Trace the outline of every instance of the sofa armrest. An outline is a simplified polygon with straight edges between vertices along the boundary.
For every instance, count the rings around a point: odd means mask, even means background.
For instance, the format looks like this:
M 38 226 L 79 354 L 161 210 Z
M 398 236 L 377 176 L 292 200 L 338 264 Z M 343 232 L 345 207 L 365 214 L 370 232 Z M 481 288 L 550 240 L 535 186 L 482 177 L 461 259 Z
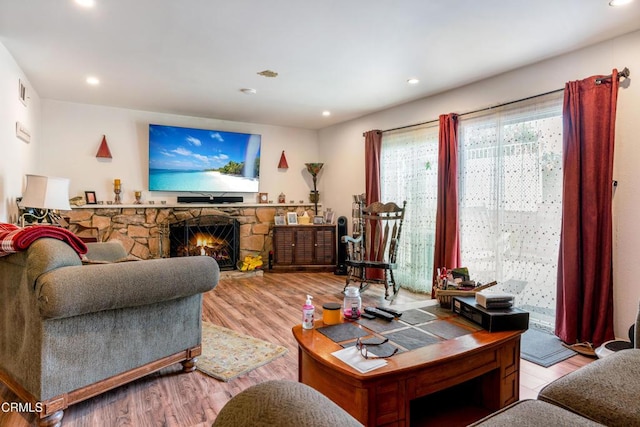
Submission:
M 36 280 L 36 293 L 40 315 L 50 319 L 63 318 L 100 311 L 139 306 L 180 298 L 209 291 L 215 287 L 219 279 L 219 267 L 213 258 L 205 256 L 173 258 L 142 261 L 62 267 L 43 274 Z
M 66 266 L 81 266 L 81 260 L 78 254 L 74 251 L 72 247 L 63 241 L 51 238 L 41 238 L 32 243 L 26 251 L 10 256 L 18 259 L 22 259 L 22 264 L 27 270 L 27 277 L 28 283 L 33 284 L 41 274 Z
M 316 390 L 304 383 L 285 380 L 270 380 L 252 386 L 239 393 L 226 403 L 217 416 L 212 427 L 267 426 L 294 427 L 302 426 L 309 427 L 324 427 L 328 426 L 351 427 L 363 426 L 345 410 Z
M 608 426 L 627 426 L 638 425 L 639 416 L 638 403 L 638 395 L 640 395 L 640 350 L 634 349 L 625 349 L 594 361 L 553 381 L 542 388 L 537 398 Z

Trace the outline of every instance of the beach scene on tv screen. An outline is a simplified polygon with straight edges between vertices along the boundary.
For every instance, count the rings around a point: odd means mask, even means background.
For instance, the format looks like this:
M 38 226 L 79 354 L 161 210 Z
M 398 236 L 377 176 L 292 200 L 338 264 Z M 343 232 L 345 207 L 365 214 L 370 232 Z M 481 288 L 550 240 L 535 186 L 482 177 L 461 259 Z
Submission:
M 259 168 L 261 135 L 157 125 L 150 124 L 149 129 L 149 190 L 154 191 L 232 192 L 259 192 Z

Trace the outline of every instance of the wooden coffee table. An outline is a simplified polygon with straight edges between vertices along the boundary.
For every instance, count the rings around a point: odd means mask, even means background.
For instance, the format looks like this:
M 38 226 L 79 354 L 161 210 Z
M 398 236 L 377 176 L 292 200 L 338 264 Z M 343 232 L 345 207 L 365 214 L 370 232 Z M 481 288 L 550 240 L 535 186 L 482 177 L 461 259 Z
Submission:
M 435 399 L 453 390 L 457 393 L 454 412 L 460 412 L 465 405 L 480 406 L 490 413 L 519 399 L 520 336 L 525 331 L 488 332 L 484 330 L 473 331 L 468 334 L 397 354 L 387 360 L 387 365 L 366 373 L 360 373 L 331 354 L 343 347 L 316 330 L 324 325 L 321 321 L 316 321 L 314 330 L 303 330 L 300 325 L 293 327 L 293 334 L 299 345 L 299 381 L 311 386 L 328 397 L 366 426 L 408 426 L 410 422 L 411 402 L 424 396 Z M 434 406 L 426 411 L 441 421 L 449 418 L 439 410 L 448 405 L 428 403 L 422 406 Z M 353 323 L 366 332 L 372 333 L 361 325 Z M 452 316 L 448 321 L 456 321 Z M 451 400 L 451 396 L 444 398 Z

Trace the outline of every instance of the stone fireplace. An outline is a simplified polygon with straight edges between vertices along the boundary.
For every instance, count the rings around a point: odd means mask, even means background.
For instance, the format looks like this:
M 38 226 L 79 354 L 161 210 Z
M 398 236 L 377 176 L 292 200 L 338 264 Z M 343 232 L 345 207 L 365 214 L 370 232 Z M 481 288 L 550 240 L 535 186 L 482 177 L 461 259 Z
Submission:
M 205 255 L 214 258 L 217 262 L 221 270 L 231 270 L 235 268 L 239 259 L 240 240 L 239 235 L 239 221 L 227 215 L 206 215 L 169 224 L 169 244 L 171 257 L 195 256 Z
M 181 224 L 201 224 L 215 219 L 234 222 L 234 231 L 237 237 L 233 246 L 238 248 L 236 262 L 248 256 L 261 256 L 266 261 L 272 248 L 272 232 L 274 215 L 284 215 L 288 212 L 296 212 L 299 216 L 305 212 L 313 218 L 314 204 L 301 203 L 299 204 L 255 204 L 197 205 L 193 204 L 99 205 L 84 205 L 63 213 L 70 223 L 99 229 L 99 241 L 119 240 L 130 255 L 142 259 L 160 258 L 173 256 L 171 246 L 172 227 Z M 196 238 L 195 246 L 199 252 L 211 250 L 205 246 L 215 247 L 217 243 L 206 241 L 204 247 L 197 248 L 198 243 Z M 229 260 L 230 269 L 236 269 L 236 264 Z M 185 233 L 175 229 L 174 234 Z M 182 249 L 190 252 L 194 249 Z

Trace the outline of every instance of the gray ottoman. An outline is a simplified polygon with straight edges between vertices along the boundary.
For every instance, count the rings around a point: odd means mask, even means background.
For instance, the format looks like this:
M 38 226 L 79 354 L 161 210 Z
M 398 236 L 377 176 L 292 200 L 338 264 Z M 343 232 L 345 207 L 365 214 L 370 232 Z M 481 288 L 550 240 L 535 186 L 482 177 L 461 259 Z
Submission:
M 291 381 L 268 381 L 248 388 L 232 398 L 222 409 L 212 425 L 216 427 L 258 427 L 267 426 L 290 427 L 362 427 L 360 423 L 336 404 L 314 389 L 304 384 Z
M 581 368 L 558 379 L 544 387 L 539 394 L 538 399 L 543 400 L 609 426 L 640 426 L 640 349 L 629 349 L 620 351 L 595 361 Z
M 598 426 L 602 425 L 580 416 L 545 402 L 537 400 L 523 400 L 514 403 L 506 407 L 471 425 L 471 426 L 496 427 L 545 427 L 578 426 L 585 427 Z

